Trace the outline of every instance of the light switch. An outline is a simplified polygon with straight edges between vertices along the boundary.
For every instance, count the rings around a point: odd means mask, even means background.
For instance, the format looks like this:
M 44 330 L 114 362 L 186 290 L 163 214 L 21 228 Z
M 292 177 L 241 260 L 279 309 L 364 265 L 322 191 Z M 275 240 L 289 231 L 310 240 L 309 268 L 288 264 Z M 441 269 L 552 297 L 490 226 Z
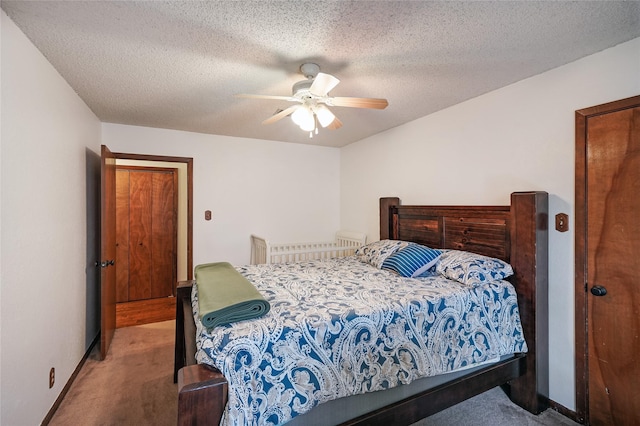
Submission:
M 569 227 L 569 222 L 568 215 L 563 213 L 557 213 L 555 217 L 556 226 L 556 230 L 560 232 L 564 232 L 568 231 Z

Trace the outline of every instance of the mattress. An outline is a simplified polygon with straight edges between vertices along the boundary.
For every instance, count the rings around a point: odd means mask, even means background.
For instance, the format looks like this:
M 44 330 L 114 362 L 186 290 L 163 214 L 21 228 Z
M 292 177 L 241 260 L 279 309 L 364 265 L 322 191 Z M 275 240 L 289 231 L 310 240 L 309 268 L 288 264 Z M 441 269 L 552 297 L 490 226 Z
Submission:
M 197 330 L 197 362 L 213 365 L 223 373 L 229 383 L 229 397 L 222 424 L 235 425 L 259 425 L 282 424 L 324 402 L 339 398 L 403 386 L 420 379 L 470 368 L 507 355 L 527 351 L 520 322 L 515 289 L 508 281 L 499 281 L 470 287 L 437 275 L 420 278 L 403 278 L 389 271 L 378 269 L 352 256 L 321 261 L 236 267 L 260 292 L 271 305 L 271 311 L 263 317 L 206 330 L 198 319 L 197 286 L 193 286 L 192 303 Z

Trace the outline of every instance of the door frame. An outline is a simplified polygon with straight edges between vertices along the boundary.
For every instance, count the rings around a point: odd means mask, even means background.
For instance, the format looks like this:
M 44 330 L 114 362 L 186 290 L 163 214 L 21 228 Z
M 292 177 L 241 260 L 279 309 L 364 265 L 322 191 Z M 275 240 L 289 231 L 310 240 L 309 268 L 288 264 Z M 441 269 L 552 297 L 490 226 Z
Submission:
M 186 163 L 187 173 L 187 230 L 186 240 L 187 280 L 193 279 L 193 158 L 187 157 L 164 156 L 141 154 L 137 154 L 113 152 L 117 162 L 118 159 L 126 160 L 150 161 L 176 163 Z
M 587 181 L 587 122 L 589 118 L 634 107 L 640 106 L 640 95 L 596 106 L 575 111 L 575 253 L 574 257 L 575 263 L 574 275 L 575 279 L 575 369 L 576 413 L 580 422 L 589 419 L 588 358 L 588 345 L 587 314 L 588 310 L 587 277 Z

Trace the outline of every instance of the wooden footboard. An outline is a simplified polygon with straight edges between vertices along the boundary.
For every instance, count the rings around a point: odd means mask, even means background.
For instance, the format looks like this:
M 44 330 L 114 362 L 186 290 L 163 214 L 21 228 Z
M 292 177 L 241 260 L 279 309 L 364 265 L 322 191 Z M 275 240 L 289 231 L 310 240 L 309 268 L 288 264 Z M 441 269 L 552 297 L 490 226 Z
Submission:
M 548 401 L 548 317 L 547 304 L 548 202 L 546 192 L 522 192 L 512 194 L 510 206 L 401 206 L 397 198 L 380 199 L 381 230 L 380 239 L 390 238 L 408 240 L 436 247 L 465 250 L 500 258 L 512 264 L 516 273 L 511 279 L 517 292 L 522 325 L 529 352 L 484 368 L 457 379 L 349 421 L 344 425 L 370 425 L 409 424 L 501 384 L 513 401 L 530 412 L 537 414 L 546 409 Z M 193 281 L 180 282 L 177 291 L 176 340 L 174 380 L 178 381 L 179 396 L 178 423 L 182 425 L 219 425 L 227 400 L 227 381 L 219 371 L 213 368 L 195 364 L 195 326 L 191 309 L 191 288 Z
M 219 370 L 204 364 L 196 364 L 195 357 L 196 344 L 195 340 L 196 330 L 191 305 L 191 293 L 194 280 L 179 282 L 177 288 L 174 375 L 174 382 L 178 382 L 178 425 L 182 426 L 193 425 L 216 425 L 220 423 L 227 400 L 228 390 L 227 380 Z
M 344 423 L 339 426 L 372 426 L 409 425 L 481 393 L 521 376 L 526 369 L 524 354 L 519 354 L 514 358 L 491 365 L 482 369 L 441 385 L 434 388 L 417 394 L 398 402 L 366 414 Z

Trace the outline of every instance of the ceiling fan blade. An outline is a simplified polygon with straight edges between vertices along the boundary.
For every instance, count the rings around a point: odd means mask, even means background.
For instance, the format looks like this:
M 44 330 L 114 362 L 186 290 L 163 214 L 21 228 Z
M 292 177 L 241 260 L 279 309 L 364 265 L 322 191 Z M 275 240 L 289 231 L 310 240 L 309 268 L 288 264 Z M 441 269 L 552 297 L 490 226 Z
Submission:
M 302 106 L 303 105 L 297 104 L 289 107 L 277 113 L 266 119 L 261 123 L 264 124 L 271 124 L 287 116 L 292 113 L 298 108 Z
M 295 101 L 299 101 L 296 98 L 289 96 L 265 95 L 249 94 L 237 94 L 233 96 L 238 98 L 259 99 L 276 100 Z
M 378 109 L 384 109 L 388 106 L 388 102 L 386 99 L 372 98 L 339 97 L 338 97 L 333 97 L 328 100 L 327 104 L 334 106 L 345 107 L 363 108 Z
M 326 96 L 332 89 L 336 87 L 340 80 L 333 76 L 329 74 L 321 73 L 321 72 L 316 75 L 312 84 L 309 89 L 310 93 L 317 96 Z
M 336 130 L 343 126 L 343 124 L 336 116 L 334 119 L 326 128 L 330 130 Z

